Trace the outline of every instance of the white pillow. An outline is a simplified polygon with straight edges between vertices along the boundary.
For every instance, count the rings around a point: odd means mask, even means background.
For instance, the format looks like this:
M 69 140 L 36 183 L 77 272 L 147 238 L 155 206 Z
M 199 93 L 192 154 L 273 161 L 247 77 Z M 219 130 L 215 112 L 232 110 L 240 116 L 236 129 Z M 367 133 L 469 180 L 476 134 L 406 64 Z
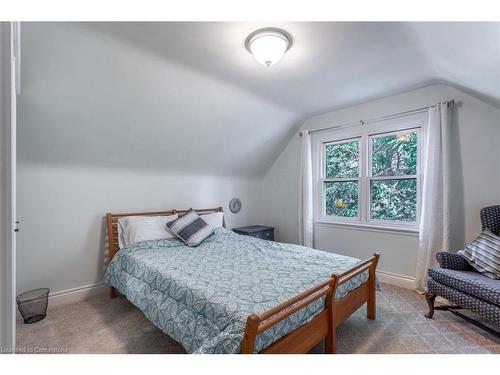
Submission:
M 223 219 L 224 217 L 223 212 L 216 212 L 214 213 L 201 215 L 201 218 L 207 223 L 214 229 L 223 227 Z
M 167 230 L 166 225 L 167 223 L 175 220 L 178 218 L 178 214 L 166 216 L 129 216 L 118 219 L 118 235 L 119 247 L 122 248 L 125 246 L 142 241 L 169 238 L 176 238 L 173 234 Z

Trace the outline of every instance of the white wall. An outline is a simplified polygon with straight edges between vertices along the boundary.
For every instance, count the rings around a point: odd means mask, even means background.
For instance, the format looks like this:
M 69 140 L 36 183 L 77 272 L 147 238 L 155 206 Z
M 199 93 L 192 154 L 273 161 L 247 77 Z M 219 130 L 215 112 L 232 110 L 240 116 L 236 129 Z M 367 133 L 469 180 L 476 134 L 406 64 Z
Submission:
M 500 110 L 449 86 L 439 84 L 311 117 L 306 121 L 302 127 L 312 130 L 390 114 L 434 104 L 439 101 L 453 99 L 457 102 L 453 122 L 453 182 L 452 213 L 453 221 L 453 244 L 456 249 L 460 248 L 464 242 L 472 240 L 480 231 L 479 211 L 483 206 L 500 203 Z M 382 253 L 379 269 L 390 273 L 414 278 L 415 272 L 417 237 L 414 235 L 346 229 L 316 223 L 314 240 L 316 248 L 332 251 L 365 259 L 376 249 Z M 266 223 L 277 225 L 277 236 L 280 241 L 298 243 L 298 224 L 299 138 L 296 134 L 265 176 L 262 187 L 264 198 L 262 208 L 266 214 Z
M 23 164 L 18 166 L 18 210 L 22 228 L 18 235 L 17 278 L 18 292 L 37 287 L 49 287 L 54 292 L 95 284 L 101 282 L 106 260 L 106 231 L 104 219 L 105 212 L 118 212 L 167 209 L 172 208 L 209 208 L 223 206 L 226 214 L 226 225 L 230 227 L 251 223 L 255 214 L 252 203 L 256 198 L 257 182 L 253 179 L 190 175 L 133 170 L 114 170 L 103 168 L 46 166 Z M 231 214 L 228 209 L 228 201 L 235 196 L 240 197 L 244 204 L 239 214 Z

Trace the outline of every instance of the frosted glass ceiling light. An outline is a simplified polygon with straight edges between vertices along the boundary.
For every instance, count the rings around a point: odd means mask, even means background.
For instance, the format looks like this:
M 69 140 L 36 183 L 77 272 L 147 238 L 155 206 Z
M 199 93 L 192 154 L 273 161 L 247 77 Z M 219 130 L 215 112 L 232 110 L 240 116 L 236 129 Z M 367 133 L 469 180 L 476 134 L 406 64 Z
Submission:
M 275 28 L 265 28 L 257 30 L 249 35 L 246 39 L 245 44 L 246 49 L 251 53 L 258 62 L 269 67 L 279 61 L 287 50 L 292 46 L 292 38 L 290 34 L 283 30 Z

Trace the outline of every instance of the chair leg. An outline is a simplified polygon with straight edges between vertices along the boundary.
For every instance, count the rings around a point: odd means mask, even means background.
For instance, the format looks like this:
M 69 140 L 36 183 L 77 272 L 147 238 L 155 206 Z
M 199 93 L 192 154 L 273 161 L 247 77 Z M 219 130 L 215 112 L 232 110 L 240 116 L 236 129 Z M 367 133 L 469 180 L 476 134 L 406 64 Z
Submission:
M 429 310 L 430 311 L 426 314 L 425 315 L 426 318 L 431 319 L 433 318 L 434 312 L 434 303 L 437 296 L 436 294 L 432 294 L 428 292 L 426 292 L 425 295 L 426 300 L 428 304 Z

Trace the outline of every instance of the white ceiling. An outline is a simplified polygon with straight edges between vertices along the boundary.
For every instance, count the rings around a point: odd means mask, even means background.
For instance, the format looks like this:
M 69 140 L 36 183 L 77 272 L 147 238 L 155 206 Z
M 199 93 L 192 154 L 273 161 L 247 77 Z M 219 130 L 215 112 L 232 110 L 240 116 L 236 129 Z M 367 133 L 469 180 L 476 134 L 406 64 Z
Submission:
M 277 23 L 194 23 L 167 22 L 163 23 L 117 23 L 93 24 L 92 27 L 129 41 L 162 56 L 241 87 L 265 99 L 305 115 L 345 106 L 440 81 L 454 84 L 479 95 L 494 104 L 500 105 L 500 23 L 421 23 L 357 22 L 353 23 L 331 22 Z M 280 27 L 290 32 L 294 39 L 293 46 L 279 63 L 269 69 L 256 63 L 244 47 L 244 41 L 247 35 L 258 28 L 267 26 Z
M 303 119 L 312 114 L 361 102 L 441 81 L 448 82 L 496 106 L 500 106 L 500 23 L 276 23 L 272 24 L 242 23 L 22 23 L 22 40 L 19 154 L 20 161 L 106 167 L 179 170 L 185 172 L 253 176 L 265 173 Z M 282 27 L 292 34 L 295 43 L 281 61 L 269 69 L 257 63 L 244 47 L 244 40 L 249 33 L 263 26 Z

